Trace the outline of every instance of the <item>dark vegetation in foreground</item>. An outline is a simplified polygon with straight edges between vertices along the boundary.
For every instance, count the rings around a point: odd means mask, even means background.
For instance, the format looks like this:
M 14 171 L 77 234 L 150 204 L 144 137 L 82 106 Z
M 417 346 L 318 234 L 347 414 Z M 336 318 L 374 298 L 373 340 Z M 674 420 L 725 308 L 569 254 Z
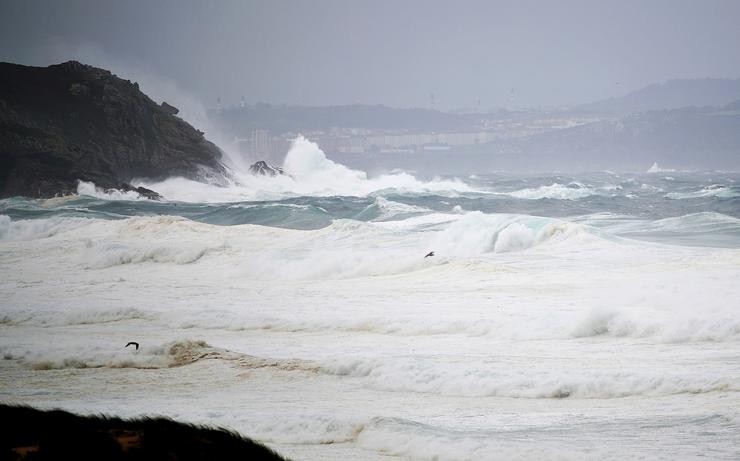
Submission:
M 0 420 L 4 421 L 4 428 L 0 433 L 0 460 L 226 460 L 230 459 L 251 460 L 280 460 L 284 459 L 269 448 L 225 429 L 205 427 L 181 423 L 165 418 L 146 418 L 130 420 L 103 416 L 80 416 L 60 410 L 44 411 L 22 406 L 0 405 Z

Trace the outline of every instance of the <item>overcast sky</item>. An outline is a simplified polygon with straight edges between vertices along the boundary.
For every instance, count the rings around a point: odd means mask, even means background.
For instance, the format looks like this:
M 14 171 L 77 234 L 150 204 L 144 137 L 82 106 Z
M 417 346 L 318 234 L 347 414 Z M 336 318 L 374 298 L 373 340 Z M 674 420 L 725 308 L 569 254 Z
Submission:
M 0 0 L 0 60 L 41 66 L 71 59 L 108 67 L 127 79 L 147 74 L 171 83 L 212 107 L 219 95 L 225 103 L 236 103 L 243 95 L 247 102 L 293 103 L 310 105 L 360 103 L 429 107 L 433 92 L 437 109 L 483 106 L 549 106 L 586 102 L 621 95 L 648 84 L 672 78 L 740 77 L 740 1 L 624 1 L 276 1 L 177 1 L 66 0 L 62 1 Z

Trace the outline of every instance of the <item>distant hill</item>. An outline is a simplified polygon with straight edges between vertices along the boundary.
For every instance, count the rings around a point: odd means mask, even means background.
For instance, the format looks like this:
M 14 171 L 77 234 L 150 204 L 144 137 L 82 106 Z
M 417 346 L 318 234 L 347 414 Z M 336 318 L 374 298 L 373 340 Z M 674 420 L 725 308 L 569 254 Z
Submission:
M 723 106 L 733 101 L 740 99 L 740 79 L 725 79 L 707 78 L 705 79 L 676 79 L 654 84 L 628 94 L 622 97 L 606 99 L 592 103 L 576 106 L 573 110 L 609 114 L 624 115 L 639 112 L 676 109 L 687 107 Z
M 508 168 L 544 170 L 552 169 L 569 170 L 591 170 L 608 169 L 645 171 L 653 162 L 679 169 L 740 169 L 740 100 L 721 107 L 689 107 L 671 110 L 653 111 L 630 115 L 616 120 L 605 120 L 570 128 L 539 134 L 524 138 L 489 144 L 484 147 L 496 156 L 498 163 Z
M 229 108 L 219 111 L 213 111 L 208 115 L 225 132 L 235 135 L 247 135 L 256 129 L 263 129 L 278 133 L 312 130 L 327 130 L 332 127 L 343 128 L 357 128 L 391 130 L 427 130 L 432 131 L 465 129 L 475 123 L 478 117 L 471 115 L 455 114 L 420 108 L 393 108 L 381 105 L 348 105 L 319 107 L 305 106 L 274 105 L 262 103 L 260 104 Z
M 441 173 L 456 174 L 484 173 L 494 171 L 537 172 L 567 171 L 574 172 L 610 170 L 617 171 L 644 172 L 655 162 L 666 168 L 681 170 L 729 170 L 740 171 L 740 99 L 722 107 L 687 108 L 639 113 L 617 118 L 605 119 L 590 123 L 517 138 L 500 139 L 489 143 L 457 148 L 444 152 L 432 152 L 416 155 L 338 155 L 334 158 L 353 167 L 376 173 L 400 168 L 430 176 Z

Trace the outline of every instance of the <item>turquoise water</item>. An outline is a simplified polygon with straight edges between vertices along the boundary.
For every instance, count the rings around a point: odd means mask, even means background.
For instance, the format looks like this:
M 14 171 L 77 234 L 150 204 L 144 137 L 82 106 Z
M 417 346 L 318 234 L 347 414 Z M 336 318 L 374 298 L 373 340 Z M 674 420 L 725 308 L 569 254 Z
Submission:
M 115 199 L 101 192 L 95 196 L 81 195 L 45 200 L 36 200 L 17 197 L 0 201 L 0 214 L 8 217 L 11 222 L 67 217 L 106 219 L 122 219 L 134 216 L 173 215 L 204 223 L 219 225 L 255 224 L 292 229 L 318 229 L 328 226 L 336 219 L 348 219 L 366 222 L 396 220 L 425 214 L 479 211 L 488 214 L 503 213 L 558 218 L 589 225 L 617 236 L 662 241 L 667 243 L 740 248 L 740 173 L 694 172 L 634 175 L 603 173 L 577 175 L 527 176 L 483 175 L 460 179 L 471 189 L 463 192 L 447 191 L 442 195 L 422 192 L 406 192 L 395 189 L 377 190 L 366 196 L 296 196 L 290 193 L 279 199 L 259 201 L 195 202 Z

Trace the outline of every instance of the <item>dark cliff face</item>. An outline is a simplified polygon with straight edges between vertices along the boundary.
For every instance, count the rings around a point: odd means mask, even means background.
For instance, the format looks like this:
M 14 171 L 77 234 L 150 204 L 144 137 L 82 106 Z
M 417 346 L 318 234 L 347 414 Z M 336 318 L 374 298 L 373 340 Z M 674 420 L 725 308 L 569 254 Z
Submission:
M 204 138 L 203 134 L 176 116 L 177 109 L 165 103 L 158 105 L 138 89 L 138 84 L 117 77 L 105 70 L 72 61 L 43 68 L 0 63 L 0 197 L 16 196 L 47 197 L 76 191 L 77 180 L 91 181 L 103 188 L 116 187 L 135 178 L 164 178 L 170 176 L 183 176 L 195 179 L 205 172 L 222 171 L 220 150 Z

